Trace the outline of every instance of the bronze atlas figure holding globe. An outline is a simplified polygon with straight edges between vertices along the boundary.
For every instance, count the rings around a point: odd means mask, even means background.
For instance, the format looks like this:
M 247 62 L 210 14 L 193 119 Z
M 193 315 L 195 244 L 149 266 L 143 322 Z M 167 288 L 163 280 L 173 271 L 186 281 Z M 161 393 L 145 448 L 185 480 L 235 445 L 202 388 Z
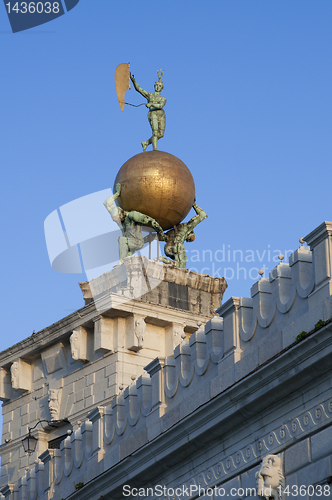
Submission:
M 186 268 L 187 259 L 184 243 L 194 241 L 195 237 L 193 229 L 208 216 L 196 203 L 194 180 L 187 166 L 178 158 L 168 153 L 157 150 L 158 140 L 163 137 L 166 123 L 164 108 L 166 100 L 160 93 L 164 87 L 162 80 L 163 72 L 157 70 L 158 78 L 155 84 L 155 93 L 150 93 L 142 89 L 130 73 L 129 64 L 121 64 L 116 68 L 115 77 L 116 89 L 121 111 L 125 106 L 124 96 L 130 85 L 131 80 L 137 92 L 147 99 L 148 117 L 152 132 L 151 138 L 146 141 L 142 142 L 143 152 L 136 155 L 125 162 L 116 176 L 113 190 L 114 194 L 103 203 L 123 233 L 119 238 L 119 255 L 121 264 L 124 258 L 129 257 L 142 248 L 147 241 L 147 237 L 143 237 L 142 232 L 143 228 L 155 230 L 159 241 L 165 241 L 164 251 L 166 256 L 160 259 L 166 264 L 172 264 L 181 268 Z M 197 214 L 187 222 L 183 222 L 192 207 Z M 146 148 L 151 144 L 154 150 L 147 152 Z

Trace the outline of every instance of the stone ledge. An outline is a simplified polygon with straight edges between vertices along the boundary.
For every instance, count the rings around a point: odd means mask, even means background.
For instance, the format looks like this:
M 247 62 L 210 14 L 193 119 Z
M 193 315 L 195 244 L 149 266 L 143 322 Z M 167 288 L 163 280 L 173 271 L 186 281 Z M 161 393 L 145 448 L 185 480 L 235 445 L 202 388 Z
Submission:
M 123 296 L 128 300 L 133 299 L 142 302 L 148 302 L 158 305 L 169 306 L 179 309 L 211 316 L 216 308 L 220 306 L 224 292 L 227 287 L 226 278 L 218 278 L 203 274 L 193 272 L 187 269 L 181 269 L 174 266 L 168 266 L 156 261 L 149 260 L 145 257 L 134 257 L 125 258 L 121 266 L 117 266 L 112 270 L 88 282 L 79 283 L 86 304 L 97 301 L 106 295 L 113 293 Z

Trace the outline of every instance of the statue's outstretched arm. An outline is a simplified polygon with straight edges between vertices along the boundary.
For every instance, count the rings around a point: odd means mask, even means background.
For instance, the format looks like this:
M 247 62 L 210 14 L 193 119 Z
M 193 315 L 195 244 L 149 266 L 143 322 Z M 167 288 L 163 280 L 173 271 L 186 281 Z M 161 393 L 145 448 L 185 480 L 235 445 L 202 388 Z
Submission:
M 134 87 L 136 91 L 140 93 L 141 95 L 147 99 L 148 99 L 148 95 L 149 93 L 147 92 L 139 86 L 135 79 L 134 75 L 131 74 L 130 77 Z
M 119 182 L 116 186 L 116 191 L 113 195 L 109 197 L 105 200 L 104 205 L 110 214 L 115 201 L 120 195 L 121 191 L 121 185 Z
M 128 213 L 127 217 L 139 224 L 144 225 L 151 227 L 156 230 L 159 236 L 159 239 L 164 239 L 164 234 L 163 230 L 159 224 L 156 220 L 146 215 L 136 211 L 132 211 Z
M 197 215 L 192 218 L 187 224 L 187 229 L 190 230 L 191 230 L 201 222 L 208 217 L 207 216 L 207 215 L 203 209 L 199 207 L 196 203 L 196 199 L 195 197 L 195 201 L 192 207 L 195 211 Z

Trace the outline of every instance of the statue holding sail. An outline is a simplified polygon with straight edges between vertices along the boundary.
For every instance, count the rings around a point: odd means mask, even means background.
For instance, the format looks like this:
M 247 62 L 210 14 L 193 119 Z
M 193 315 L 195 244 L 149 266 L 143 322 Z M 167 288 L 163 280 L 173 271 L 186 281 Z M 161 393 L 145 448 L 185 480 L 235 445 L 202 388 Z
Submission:
M 152 144 L 153 150 L 157 150 L 157 146 L 158 140 L 163 138 L 166 124 L 166 118 L 164 108 L 167 99 L 161 95 L 164 85 L 162 80 L 163 72 L 162 70 L 157 70 L 158 78 L 154 85 L 154 93 L 147 92 L 139 86 L 134 76 L 130 73 L 129 64 L 121 64 L 116 68 L 115 77 L 116 90 L 121 110 L 123 110 L 125 104 L 124 97 L 125 93 L 130 87 L 130 78 L 136 91 L 140 93 L 143 97 L 147 99 L 146 107 L 149 109 L 148 114 L 148 118 L 152 131 L 152 135 L 148 140 L 141 142 L 143 151 L 147 150 L 148 145 Z
M 164 107 L 167 99 L 161 95 L 164 85 L 162 80 L 163 70 L 157 71 L 158 79 L 154 85 L 154 92 L 148 92 L 140 87 L 130 69 L 129 64 L 124 63 L 117 67 L 115 73 L 116 90 L 121 110 L 128 104 L 136 107 L 136 105 L 125 102 L 125 93 L 130 87 L 130 80 L 137 92 L 147 100 L 148 118 L 152 131 L 152 136 L 147 140 L 142 142 L 143 152 L 136 155 L 125 162 L 118 172 L 114 182 L 114 194 L 105 201 L 105 206 L 122 231 L 122 235 L 119 239 L 119 249 L 120 263 L 126 258 L 143 248 L 147 237 L 143 237 L 142 232 L 148 228 L 150 242 L 151 229 L 155 234 L 156 239 L 165 243 L 164 251 L 167 258 L 161 257 L 163 263 L 185 269 L 187 262 L 186 252 L 184 243 L 194 241 L 195 237 L 193 229 L 208 216 L 196 203 L 194 180 L 187 166 L 178 158 L 168 153 L 157 150 L 158 140 L 164 136 L 166 121 Z M 187 222 L 182 222 L 192 208 L 197 213 Z M 153 151 L 145 151 L 151 143 Z
M 148 145 L 152 143 L 153 150 L 157 150 L 157 143 L 164 135 L 166 120 L 165 112 L 163 108 L 166 103 L 166 98 L 160 94 L 164 87 L 162 80 L 163 73 L 160 69 L 161 72 L 157 71 L 158 77 L 158 81 L 154 83 L 155 93 L 150 93 L 142 89 L 136 82 L 134 75 L 131 75 L 131 80 L 133 83 L 135 90 L 148 100 L 146 106 L 149 110 L 148 115 L 149 122 L 152 130 L 152 136 L 148 140 L 141 143 L 144 151 L 145 151 Z

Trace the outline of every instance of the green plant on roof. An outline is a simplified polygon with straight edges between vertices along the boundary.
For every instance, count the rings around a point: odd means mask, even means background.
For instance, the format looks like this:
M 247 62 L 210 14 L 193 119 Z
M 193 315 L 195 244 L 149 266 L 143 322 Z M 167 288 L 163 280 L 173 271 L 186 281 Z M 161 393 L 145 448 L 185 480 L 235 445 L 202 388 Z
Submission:
M 300 341 L 304 339 L 307 334 L 307 332 L 305 331 L 301 331 L 301 333 L 296 336 L 295 340 L 299 342 Z
M 319 329 L 323 327 L 324 325 L 325 327 L 325 323 L 321 318 L 315 325 L 315 329 Z

